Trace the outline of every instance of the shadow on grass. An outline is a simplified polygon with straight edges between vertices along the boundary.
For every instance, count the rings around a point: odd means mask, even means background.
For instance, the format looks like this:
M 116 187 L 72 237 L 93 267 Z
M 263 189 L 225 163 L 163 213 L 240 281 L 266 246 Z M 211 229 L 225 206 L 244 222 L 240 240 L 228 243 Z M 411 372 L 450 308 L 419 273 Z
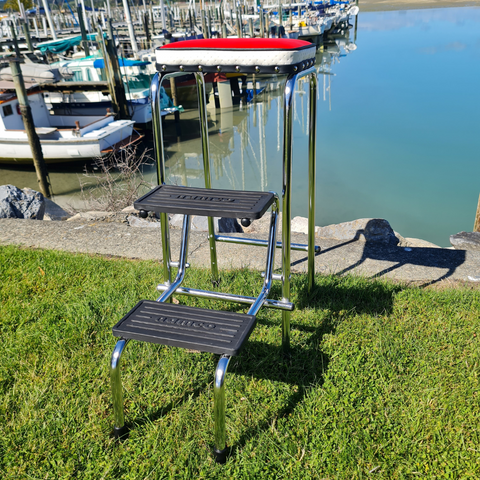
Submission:
M 130 432 L 130 430 L 140 428 L 146 424 L 152 423 L 167 415 L 175 408 L 189 399 L 197 398 L 206 388 L 209 382 L 199 382 L 199 384 L 192 389 L 187 390 L 183 395 L 149 414 L 144 416 L 135 418 L 135 419 L 124 423 Z M 113 437 L 113 431 L 111 436 Z
M 325 335 L 333 334 L 340 323 L 348 320 L 349 316 L 357 314 L 387 314 L 392 311 L 394 296 L 405 287 L 391 283 L 387 283 L 349 276 L 317 276 L 315 286 L 311 292 L 307 292 L 307 278 L 303 275 L 293 275 L 292 280 L 292 298 L 296 306 L 296 312 L 291 315 L 291 332 L 297 330 L 303 333 L 292 344 L 289 352 L 285 353 L 280 344 L 281 330 L 281 315 L 269 315 L 263 310 L 258 323 L 264 327 L 275 329 L 278 334 L 277 341 L 260 341 L 253 339 L 247 342 L 241 354 L 231 360 L 227 377 L 227 397 L 229 377 L 235 375 L 284 383 L 296 387 L 291 389 L 281 406 L 245 429 L 230 450 L 231 455 L 242 449 L 251 438 L 270 427 L 274 419 L 288 416 L 303 402 L 308 391 L 313 387 L 322 385 L 331 359 L 322 350 L 322 342 Z M 190 398 L 199 396 L 213 379 L 215 368 L 212 364 L 212 377 L 208 380 L 198 381 L 182 395 L 168 404 L 140 418 L 135 419 L 127 424 L 129 428 L 139 428 L 147 423 L 151 423 L 168 414 L 173 409 Z M 275 283 L 271 297 L 278 299 L 282 288 Z
M 292 282 L 297 310 L 309 309 L 319 313 L 319 321 L 312 324 L 311 320 L 302 322 L 302 315 L 292 316 L 291 330 L 299 330 L 310 335 L 300 345 L 292 345 L 287 355 L 280 346 L 256 341 L 250 341 L 240 356 L 232 359 L 228 374 L 236 374 L 295 385 L 297 389 L 286 400 L 283 407 L 244 431 L 237 442 L 229 448 L 231 456 L 242 449 L 255 433 L 269 428 L 275 418 L 288 417 L 302 401 L 311 387 L 322 385 L 331 359 L 320 348 L 325 335 L 333 334 L 339 324 L 347 318 L 347 314 L 386 314 L 392 311 L 394 295 L 405 287 L 351 277 L 317 277 L 318 282 L 310 293 L 307 292 L 307 281 L 305 276 L 293 276 Z M 281 325 L 273 320 L 261 320 L 261 324 L 278 329 L 280 335 Z

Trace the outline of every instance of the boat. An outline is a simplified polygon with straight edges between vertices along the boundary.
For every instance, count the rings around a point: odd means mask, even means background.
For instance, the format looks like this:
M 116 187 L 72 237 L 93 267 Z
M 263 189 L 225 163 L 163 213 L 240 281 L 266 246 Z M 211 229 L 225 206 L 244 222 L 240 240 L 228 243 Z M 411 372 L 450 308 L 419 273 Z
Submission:
M 100 158 L 122 149 L 139 141 L 143 137 L 133 130 L 134 120 L 116 120 L 112 114 L 75 116 L 67 115 L 52 115 L 45 102 L 40 85 L 33 85 L 27 92 L 36 131 L 39 137 L 45 163 L 60 163 L 64 162 Z M 27 134 L 25 130 L 15 90 L 11 82 L 0 82 L 0 163 L 33 164 L 32 153 Z
M 119 62 L 121 72 L 125 86 L 125 92 L 128 106 L 132 120 L 139 124 L 146 124 L 151 122 L 151 107 L 149 95 L 151 76 L 146 69 L 149 63 L 120 57 Z M 102 57 L 96 56 L 91 56 L 73 60 L 64 60 L 50 64 L 54 67 L 68 69 L 72 74 L 71 81 L 78 82 L 101 82 L 107 80 L 105 72 L 105 63 Z M 110 102 L 110 96 L 100 92 L 90 91 L 81 95 L 77 94 L 67 98 L 63 95 L 50 94 L 48 101 L 55 108 L 64 108 L 66 102 L 70 103 L 69 108 L 77 110 L 81 108 L 93 108 L 89 103 Z M 170 104 L 161 105 L 163 109 L 173 106 L 170 100 Z M 68 86 L 68 81 L 61 85 Z

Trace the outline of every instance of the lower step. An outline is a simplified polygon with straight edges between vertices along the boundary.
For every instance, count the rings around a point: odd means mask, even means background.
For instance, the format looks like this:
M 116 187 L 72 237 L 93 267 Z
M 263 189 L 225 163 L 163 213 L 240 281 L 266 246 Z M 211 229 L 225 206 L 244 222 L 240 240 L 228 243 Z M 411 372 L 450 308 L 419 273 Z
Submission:
M 116 337 L 191 349 L 219 354 L 224 354 L 232 356 L 238 354 L 243 345 L 250 335 L 256 323 L 256 317 L 252 315 L 190 307 L 176 304 L 160 303 L 149 300 L 142 300 L 121 320 L 113 328 L 113 333 Z

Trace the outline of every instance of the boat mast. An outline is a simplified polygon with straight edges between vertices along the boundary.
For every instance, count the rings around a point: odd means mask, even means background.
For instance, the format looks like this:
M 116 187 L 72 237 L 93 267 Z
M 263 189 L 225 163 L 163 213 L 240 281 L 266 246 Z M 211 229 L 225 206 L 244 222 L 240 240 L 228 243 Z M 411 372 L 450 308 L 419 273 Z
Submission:
M 123 0 L 123 2 L 127 24 L 129 35 L 133 53 L 134 58 L 137 59 L 139 58 L 138 51 L 138 47 L 136 42 L 134 29 L 131 16 L 128 0 Z
M 44 9 L 46 14 L 50 29 L 52 33 L 53 40 L 55 41 L 58 39 L 57 38 L 54 26 L 52 20 L 50 10 L 48 5 L 47 0 L 43 0 Z

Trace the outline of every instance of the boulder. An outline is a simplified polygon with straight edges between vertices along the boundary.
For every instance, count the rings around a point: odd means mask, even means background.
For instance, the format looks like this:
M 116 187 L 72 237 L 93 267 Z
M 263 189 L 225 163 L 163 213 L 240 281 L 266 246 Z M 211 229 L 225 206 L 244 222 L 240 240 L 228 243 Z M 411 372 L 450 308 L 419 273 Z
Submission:
M 104 220 L 109 217 L 110 217 L 116 214 L 114 212 L 104 211 L 90 211 L 86 212 L 80 212 L 71 217 L 66 220 L 69 221 L 100 221 Z
M 138 213 L 138 211 L 134 208 L 133 204 L 132 206 L 128 206 L 121 210 L 122 213 L 133 214 Z
M 304 217 L 296 216 L 291 221 L 291 231 L 295 233 L 299 233 L 308 234 L 308 218 Z
M 397 246 L 401 247 L 422 248 L 442 248 L 440 246 L 428 241 L 421 239 L 410 237 L 406 237 L 404 238 L 402 237 L 398 239 L 400 240 Z M 398 233 L 397 235 L 396 234 L 397 238 L 399 237 Z
M 144 228 L 157 228 L 161 227 L 161 223 L 160 222 L 152 221 L 131 215 L 130 214 L 127 218 L 127 222 L 129 226 L 133 227 Z
M 396 245 L 399 241 L 390 225 L 388 221 L 384 219 L 366 218 L 338 224 L 330 225 L 323 227 L 316 227 L 316 235 L 322 238 L 350 241 L 351 240 L 356 240 L 370 242 L 378 242 Z
M 36 219 L 41 220 L 43 219 L 45 210 L 45 201 L 44 197 L 41 193 L 31 189 L 26 188 L 22 190 L 12 185 L 0 186 L 0 218 Z
M 480 251 L 480 232 L 465 232 L 463 231 L 450 236 L 450 242 L 452 246 L 456 249 L 461 250 L 473 250 Z
M 56 203 L 45 197 L 45 207 L 44 220 L 61 221 L 66 220 L 72 216 Z

